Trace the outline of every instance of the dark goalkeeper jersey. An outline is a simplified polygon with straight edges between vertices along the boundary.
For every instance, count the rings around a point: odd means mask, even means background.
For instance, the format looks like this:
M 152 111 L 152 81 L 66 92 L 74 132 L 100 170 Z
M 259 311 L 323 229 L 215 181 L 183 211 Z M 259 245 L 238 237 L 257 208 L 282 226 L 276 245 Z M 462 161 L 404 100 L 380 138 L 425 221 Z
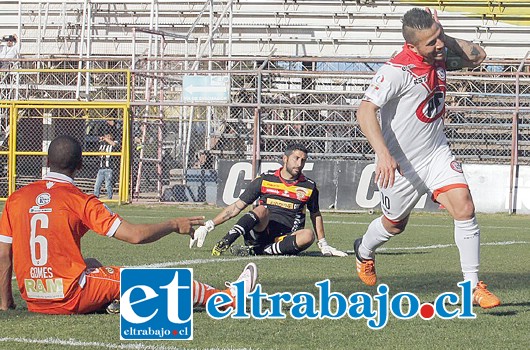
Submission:
M 275 171 L 271 171 L 262 174 L 251 182 L 239 198 L 246 203 L 251 204 L 258 198 L 258 204 L 263 205 L 269 209 L 270 215 L 270 220 L 292 228 L 292 233 L 305 227 L 305 216 L 306 206 L 310 213 L 315 213 L 319 212 L 319 193 L 315 182 L 307 178 L 301 173 L 297 180 L 289 182 L 281 178 L 280 174 L 281 168 Z

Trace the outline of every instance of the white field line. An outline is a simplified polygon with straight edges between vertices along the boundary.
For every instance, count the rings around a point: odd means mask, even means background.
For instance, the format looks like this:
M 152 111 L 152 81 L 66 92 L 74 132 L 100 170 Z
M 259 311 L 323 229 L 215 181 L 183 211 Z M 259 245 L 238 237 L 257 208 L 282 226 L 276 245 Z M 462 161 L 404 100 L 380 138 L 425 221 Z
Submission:
M 50 345 L 50 344 L 63 346 L 78 347 L 97 347 L 111 349 L 154 350 L 179 350 L 183 348 L 155 345 L 148 345 L 140 343 L 130 344 L 118 344 L 95 342 L 86 342 L 73 339 L 68 339 L 48 338 L 42 339 L 20 338 L 14 338 L 4 337 L 0 338 L 0 342 L 11 342 L 29 344 L 41 344 Z
M 406 247 L 398 247 L 378 248 L 376 252 L 390 251 L 413 250 L 421 250 L 438 249 L 450 247 L 455 247 L 457 244 L 439 244 L 437 245 L 426 246 Z M 526 241 L 506 241 L 504 242 L 495 242 L 481 243 L 480 246 L 499 246 L 519 244 L 529 244 L 530 242 Z M 347 251 L 347 253 L 355 253 L 352 249 L 351 251 Z
M 212 263 L 223 263 L 237 261 L 246 261 L 250 260 L 254 261 L 257 260 L 272 259 L 276 259 L 280 258 L 282 259 L 293 258 L 297 256 L 247 256 L 245 257 L 224 258 L 201 259 L 185 260 L 170 262 L 156 263 L 143 265 L 133 266 L 129 266 L 127 267 L 146 268 L 159 268 L 175 266 L 188 265 L 196 265 Z
M 239 257 L 228 259 L 222 259 L 218 258 L 212 259 L 201 259 L 187 260 L 172 262 L 157 263 L 135 266 L 131 266 L 129 267 L 148 268 L 157 268 L 186 265 L 196 265 L 212 263 L 223 263 L 235 261 L 256 260 L 268 259 L 295 258 L 299 256 L 249 256 L 245 257 Z M 379 248 L 377 252 L 388 251 L 411 250 L 420 250 L 439 249 L 457 246 L 454 244 L 439 244 L 437 245 L 409 247 L 397 247 Z M 519 244 L 529 244 L 530 242 L 526 241 L 505 241 L 503 242 L 495 242 L 481 243 L 481 246 L 501 246 Z M 346 253 L 354 254 L 353 250 L 349 251 Z
M 259 260 L 270 259 L 282 259 L 297 258 L 297 256 L 248 256 L 246 257 L 224 258 L 201 259 L 185 260 L 169 262 L 156 263 L 132 266 L 126 266 L 126 267 L 149 268 L 165 268 L 174 266 L 207 264 L 212 263 L 225 263 L 237 261 Z M 438 249 L 456 246 L 455 244 L 447 244 L 443 245 L 422 246 L 410 247 L 404 247 L 378 248 L 379 252 L 385 251 L 408 250 L 417 250 Z M 503 242 L 497 242 L 481 243 L 481 246 L 500 246 L 518 244 L 529 244 L 530 242 L 526 241 L 505 241 Z M 345 251 L 350 254 L 354 254 L 353 250 Z M 16 280 L 15 275 L 11 279 Z
M 269 259 L 282 259 L 295 258 L 298 256 L 245 256 L 247 257 L 221 258 L 204 259 L 182 260 L 178 261 L 155 263 L 142 265 L 124 266 L 130 268 L 166 268 L 174 266 L 191 265 L 196 265 L 212 263 L 224 263 L 238 261 L 251 261 Z M 15 280 L 16 278 L 14 275 L 11 280 Z
M 332 224 L 355 225 L 364 225 L 368 226 L 372 221 L 367 222 L 349 221 L 342 221 L 324 220 L 324 224 Z M 418 224 L 410 223 L 406 225 L 409 227 L 433 227 L 452 228 L 455 226 L 452 224 L 443 225 L 439 224 Z M 479 224 L 480 228 L 497 229 L 522 229 L 524 228 L 513 226 L 497 226 L 481 225 Z M 146 216 L 134 216 L 135 218 L 156 219 L 160 219 L 160 217 Z
M 94 342 L 84 342 L 73 339 L 64 340 L 56 338 L 37 339 L 23 338 L 13 338 L 6 337 L 0 338 L 0 342 L 13 342 L 29 344 L 51 344 L 76 347 L 98 347 L 110 349 L 155 350 L 179 350 L 182 348 L 173 347 L 146 345 L 141 343 L 131 344 L 117 344 Z M 211 263 L 219 263 L 237 261 L 271 259 L 292 258 L 295 256 L 250 256 L 248 257 L 239 257 L 227 259 L 213 258 L 215 259 L 198 259 L 141 265 L 135 267 L 165 267 L 185 265 L 193 265 Z M 421 246 L 413 247 L 403 247 L 381 248 L 377 251 L 404 250 L 414 250 L 437 249 L 455 246 L 454 244 L 446 244 L 444 245 Z M 503 242 L 495 242 L 483 243 L 480 245 L 489 246 L 497 246 L 519 244 L 529 244 L 530 242 L 524 241 L 507 241 Z M 353 251 L 348 251 L 348 253 L 353 253 Z
M 371 222 L 366 222 L 346 221 L 325 221 L 325 224 L 332 224 L 355 225 L 364 225 L 368 226 Z M 434 227 L 449 228 L 453 228 L 454 226 L 455 225 L 449 224 L 445 225 L 435 224 L 413 224 L 409 223 L 406 227 Z M 479 223 L 479 227 L 482 229 L 524 229 L 520 227 L 502 226 L 498 226 L 480 225 Z

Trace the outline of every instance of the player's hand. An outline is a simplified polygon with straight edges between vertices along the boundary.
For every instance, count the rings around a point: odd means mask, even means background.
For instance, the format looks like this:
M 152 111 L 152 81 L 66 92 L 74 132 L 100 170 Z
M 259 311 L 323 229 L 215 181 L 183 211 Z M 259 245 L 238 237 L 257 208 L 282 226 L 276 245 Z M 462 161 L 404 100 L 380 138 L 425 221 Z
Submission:
M 16 305 L 13 300 L 10 301 L 5 304 L 7 305 L 2 304 L 1 306 L 0 304 L 0 311 L 6 311 L 10 309 L 16 309 Z
M 215 227 L 215 225 L 212 220 L 208 220 L 204 225 L 199 227 L 190 238 L 189 247 L 191 250 L 196 244 L 199 248 L 203 246 L 206 237 L 208 233 L 212 231 Z
M 204 224 L 204 216 L 196 216 L 194 217 L 186 217 L 176 218 L 175 221 L 175 227 L 176 225 L 175 232 L 176 232 L 180 234 L 188 234 L 193 237 L 193 233 L 194 231 L 193 226 L 201 225 Z
M 374 182 L 382 188 L 392 187 L 395 181 L 395 175 L 396 169 L 402 176 L 402 173 L 399 165 L 391 155 L 387 154 L 382 156 L 378 154 L 378 159 L 376 164 L 375 173 L 375 177 Z
M 344 257 L 348 256 L 348 254 L 333 247 L 328 244 L 325 238 L 318 240 L 318 246 L 324 256 L 331 256 Z
M 435 8 L 433 13 L 433 11 L 431 11 L 431 9 L 429 7 L 425 7 L 425 11 L 429 13 L 429 14 L 433 16 L 433 18 L 436 23 L 440 24 L 440 21 L 438 17 L 437 11 Z
M 432 16 L 434 20 L 440 27 L 442 31 L 442 35 L 445 36 L 443 27 L 439 19 L 438 14 L 436 9 L 435 8 L 432 12 L 430 8 L 426 7 L 425 10 L 427 12 L 432 15 Z

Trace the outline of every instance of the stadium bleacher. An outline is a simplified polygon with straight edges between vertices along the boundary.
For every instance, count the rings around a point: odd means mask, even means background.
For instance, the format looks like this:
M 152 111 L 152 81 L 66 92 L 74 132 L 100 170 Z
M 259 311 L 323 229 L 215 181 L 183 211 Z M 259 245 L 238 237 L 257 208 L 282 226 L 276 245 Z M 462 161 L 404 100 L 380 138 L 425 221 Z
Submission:
M 316 1 L 273 0 L 269 1 L 232 1 L 231 11 L 224 12 L 229 1 L 214 1 L 212 19 L 219 22 L 214 39 L 216 56 L 226 56 L 230 52 L 241 52 L 247 55 L 268 56 L 271 44 L 276 50 L 275 55 L 301 55 L 295 43 L 303 45 L 304 54 L 310 56 L 348 56 L 383 57 L 385 53 L 377 47 L 382 46 L 393 51 L 399 49 L 402 39 L 400 33 L 400 17 L 411 6 L 430 6 L 439 10 L 440 19 L 451 34 L 465 39 L 478 41 L 486 47 L 491 57 L 523 57 L 530 43 L 525 28 L 530 24 L 530 13 L 526 2 L 431 1 L 427 2 L 385 1 L 346 1 L 342 0 Z M 155 7 L 141 1 L 126 1 L 120 4 L 107 0 L 90 0 L 90 6 L 84 11 L 84 1 L 44 1 L 29 0 L 20 4 L 16 1 L 8 1 L 0 17 L 1 28 L 18 27 L 23 41 L 22 52 L 26 54 L 55 55 L 60 54 L 79 54 L 79 43 L 82 39 L 90 41 L 92 55 L 101 55 L 113 52 L 120 55 L 129 55 L 132 49 L 132 28 L 152 28 L 188 37 L 190 54 L 197 51 L 196 43 L 207 39 L 210 22 L 208 1 L 154 1 Z M 183 39 L 166 40 L 168 54 L 185 54 L 181 51 Z M 146 42 L 150 38 L 138 36 L 136 42 Z M 260 45 L 260 40 L 270 42 L 270 45 Z M 514 48 L 507 53 L 506 45 Z
M 374 154 L 356 124 L 355 109 L 373 73 L 382 62 L 400 49 L 403 43 L 400 18 L 412 6 L 428 6 L 436 9 L 446 31 L 454 36 L 480 43 L 489 55 L 488 62 L 474 71 L 457 72 L 449 74 L 446 128 L 457 157 L 472 162 L 509 163 L 511 158 L 512 121 L 514 113 L 518 112 L 524 125 L 529 113 L 530 86 L 527 63 L 523 61 L 530 46 L 530 10 L 527 1 L 434 1 L 260 0 L 209 1 L 159 0 L 150 3 L 134 0 L 118 3 L 108 0 L 28 0 L 23 2 L 7 0 L 0 16 L 0 29 L 7 34 L 17 32 L 21 40 L 22 63 L 25 68 L 129 68 L 133 70 L 134 80 L 132 115 L 134 123 L 155 123 L 162 117 L 166 132 L 158 142 L 180 164 L 193 163 L 195 153 L 208 144 L 216 159 L 240 159 L 252 156 L 253 128 L 256 106 L 260 106 L 262 127 L 261 148 L 263 159 L 276 157 L 290 140 L 310 140 L 313 157 L 325 159 L 371 159 Z M 16 94 L 23 99 L 45 98 L 74 99 L 87 95 L 90 100 L 112 100 L 123 96 L 124 82 L 108 77 L 91 80 L 91 88 L 80 94 L 75 75 L 60 74 L 44 79 L 42 74 L 22 73 Z M 190 74 L 230 75 L 230 98 L 228 102 L 202 103 L 182 103 L 183 77 Z M 212 115 L 210 135 L 192 130 L 192 123 L 187 123 L 191 112 L 194 125 L 201 125 Z M 530 154 L 522 152 L 520 162 L 530 162 Z M 192 143 L 184 157 L 180 146 Z M 193 139 L 185 140 L 186 132 L 193 132 Z M 14 91 L 5 82 L 2 91 Z M 520 93 L 517 107 L 515 96 L 517 87 Z M 521 128 L 521 135 L 526 135 L 526 129 Z

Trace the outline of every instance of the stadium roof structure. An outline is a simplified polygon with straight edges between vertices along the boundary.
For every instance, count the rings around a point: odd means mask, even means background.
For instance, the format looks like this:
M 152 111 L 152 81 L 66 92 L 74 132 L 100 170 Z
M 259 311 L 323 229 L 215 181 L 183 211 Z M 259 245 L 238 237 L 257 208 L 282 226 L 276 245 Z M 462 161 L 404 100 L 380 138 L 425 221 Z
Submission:
M 0 25 L 0 33 L 19 33 L 22 55 L 39 57 L 60 56 L 103 57 L 108 56 L 128 56 L 134 53 L 174 57 L 195 56 L 269 56 L 272 52 L 278 56 L 335 57 L 387 57 L 402 46 L 401 25 L 400 18 L 412 6 L 428 6 L 438 10 L 439 17 L 447 32 L 454 36 L 480 43 L 492 58 L 523 58 L 530 45 L 530 1 L 470 1 L 320 0 L 157 0 L 149 1 L 127 0 L 120 3 L 108 0 L 8 0 L 3 2 Z M 163 47 L 160 42 L 161 36 L 165 37 Z

